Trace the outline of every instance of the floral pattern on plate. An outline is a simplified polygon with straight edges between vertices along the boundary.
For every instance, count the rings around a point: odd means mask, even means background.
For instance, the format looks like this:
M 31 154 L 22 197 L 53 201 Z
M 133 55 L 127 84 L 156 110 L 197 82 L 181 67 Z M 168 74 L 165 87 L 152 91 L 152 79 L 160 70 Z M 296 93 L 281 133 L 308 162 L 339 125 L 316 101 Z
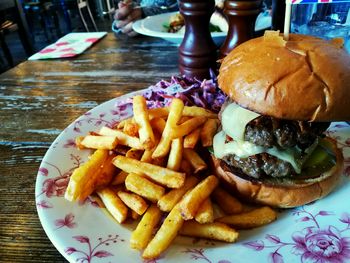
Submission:
M 331 263 L 350 262 L 350 212 L 347 203 L 350 190 L 349 178 L 350 174 L 350 126 L 345 123 L 333 123 L 328 131 L 328 135 L 336 139 L 339 147 L 343 150 L 345 163 L 344 172 L 341 183 L 333 193 L 319 201 L 302 207 L 281 212 L 277 221 L 267 226 L 251 230 L 241 231 L 238 242 L 233 244 L 178 237 L 168 250 L 158 259 L 143 261 L 138 251 L 130 249 L 128 241 L 132 230 L 135 225 L 131 224 L 118 225 L 104 209 L 98 207 L 97 203 L 90 198 L 83 203 L 72 203 L 65 200 L 63 196 L 70 176 L 73 170 L 87 160 L 90 151 L 80 151 L 75 148 L 75 137 L 91 131 L 96 131 L 101 127 L 106 125 L 110 127 L 132 114 L 130 99 L 135 95 L 146 91 L 140 91 L 111 100 L 96 107 L 79 118 L 65 129 L 52 144 L 45 156 L 39 168 L 36 184 L 36 201 L 39 218 L 45 231 L 53 244 L 69 262 L 91 263 L 96 262 L 195 262 L 225 263 L 268 262 L 304 262 Z

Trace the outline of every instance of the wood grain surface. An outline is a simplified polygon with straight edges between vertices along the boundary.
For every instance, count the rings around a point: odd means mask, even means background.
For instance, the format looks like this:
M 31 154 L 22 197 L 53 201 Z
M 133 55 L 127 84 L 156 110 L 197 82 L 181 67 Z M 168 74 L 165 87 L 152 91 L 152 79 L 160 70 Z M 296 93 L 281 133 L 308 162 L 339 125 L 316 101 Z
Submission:
M 36 210 L 34 189 L 38 168 L 43 157 L 49 146 L 62 130 L 78 117 L 87 111 L 101 103 L 126 93 L 145 88 L 163 79 L 168 79 L 173 75 L 178 75 L 178 50 L 176 46 L 160 39 L 141 37 L 131 38 L 117 37 L 109 33 L 106 37 L 78 57 L 70 59 L 27 61 L 21 64 L 0 76 L 0 209 L 0 262 L 67 262 L 51 243 L 41 226 Z

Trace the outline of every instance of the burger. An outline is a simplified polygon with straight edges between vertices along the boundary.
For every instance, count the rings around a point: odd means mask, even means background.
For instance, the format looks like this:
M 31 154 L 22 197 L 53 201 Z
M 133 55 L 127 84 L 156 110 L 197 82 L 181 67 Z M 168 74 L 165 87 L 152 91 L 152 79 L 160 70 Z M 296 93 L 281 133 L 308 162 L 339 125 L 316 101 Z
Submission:
M 310 36 L 291 34 L 287 42 L 276 32 L 270 31 L 261 37 L 250 40 L 242 44 L 229 53 L 222 61 L 217 82 L 220 88 L 228 97 L 219 114 L 222 128 L 213 138 L 213 163 L 216 174 L 224 180 L 231 189 L 246 200 L 277 207 L 287 208 L 299 206 L 319 199 L 330 193 L 338 183 L 343 169 L 343 153 L 337 148 L 336 141 L 326 136 L 325 133 L 332 121 L 350 120 L 350 57 L 342 47 L 343 41 L 336 39 L 327 41 Z

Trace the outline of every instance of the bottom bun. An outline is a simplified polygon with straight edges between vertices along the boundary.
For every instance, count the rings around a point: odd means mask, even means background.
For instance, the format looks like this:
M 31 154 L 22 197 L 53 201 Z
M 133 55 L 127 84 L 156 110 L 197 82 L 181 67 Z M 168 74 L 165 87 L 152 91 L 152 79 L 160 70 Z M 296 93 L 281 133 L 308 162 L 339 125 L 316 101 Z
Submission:
M 336 164 L 328 171 L 323 173 L 316 178 L 300 181 L 293 183 L 290 181 L 286 184 L 272 184 L 257 180 L 232 169 L 223 161 L 212 156 L 213 166 L 216 175 L 228 183 L 230 188 L 237 194 L 248 201 L 283 208 L 290 208 L 300 206 L 311 202 L 321 198 L 327 195 L 334 189 L 338 182 L 342 173 L 343 167 L 343 156 L 341 150 L 337 148 L 336 141 L 327 138 L 332 144 L 332 149 L 336 157 Z

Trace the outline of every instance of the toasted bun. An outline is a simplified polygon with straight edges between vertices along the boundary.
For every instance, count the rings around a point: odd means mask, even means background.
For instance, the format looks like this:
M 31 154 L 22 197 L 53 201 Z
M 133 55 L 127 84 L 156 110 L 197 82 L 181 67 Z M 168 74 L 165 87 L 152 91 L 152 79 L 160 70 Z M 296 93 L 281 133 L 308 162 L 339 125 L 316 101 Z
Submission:
M 338 121 L 350 120 L 350 55 L 342 48 L 343 42 L 339 39 L 327 41 L 314 37 L 302 35 L 290 34 L 290 41 L 284 41 L 280 35 L 271 33 L 264 36 L 247 41 L 233 50 L 223 59 L 218 78 L 219 87 L 239 105 L 261 114 L 283 119 L 307 121 Z
M 320 175 L 319 177 L 296 182 L 290 181 L 279 184 L 273 184 L 255 180 L 248 176 L 233 172 L 226 164 L 226 163 L 212 156 L 213 166 L 217 176 L 223 179 L 236 194 L 249 201 L 276 207 L 287 208 L 295 207 L 303 205 L 324 197 L 332 191 L 339 181 L 343 168 L 343 156 L 341 151 L 336 146 L 336 142 L 331 139 L 337 162 L 330 170 Z

